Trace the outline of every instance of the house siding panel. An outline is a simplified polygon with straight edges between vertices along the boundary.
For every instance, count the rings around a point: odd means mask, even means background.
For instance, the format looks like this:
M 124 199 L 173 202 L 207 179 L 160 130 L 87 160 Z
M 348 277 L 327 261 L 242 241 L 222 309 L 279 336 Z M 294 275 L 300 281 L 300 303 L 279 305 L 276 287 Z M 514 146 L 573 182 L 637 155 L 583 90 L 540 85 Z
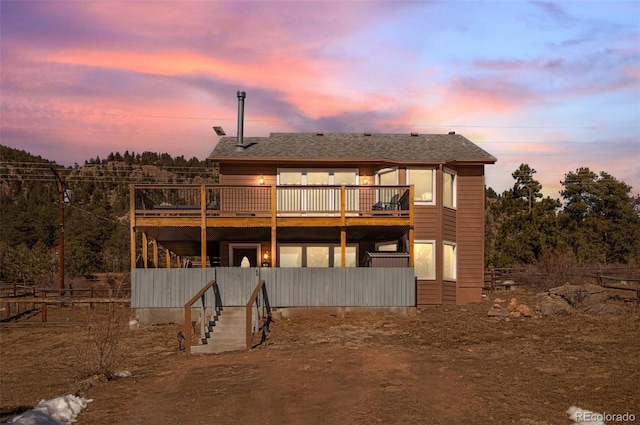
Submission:
M 415 206 L 415 216 L 414 220 L 415 238 L 417 240 L 435 240 L 437 233 L 438 222 L 437 215 L 437 210 L 435 206 Z
M 220 173 L 220 183 L 226 185 L 258 185 L 258 177 L 262 175 L 265 180 L 265 185 L 271 185 L 276 184 L 276 166 L 272 166 L 265 164 L 255 165 L 221 164 Z
M 457 260 L 458 267 L 457 284 L 459 288 L 479 288 L 483 287 L 484 266 L 484 167 L 479 165 L 461 168 L 458 172 L 458 202 L 457 233 L 458 237 Z M 464 302 L 463 299 L 457 302 Z M 469 298 L 465 295 L 464 299 Z
M 457 299 L 456 294 L 456 282 L 444 281 L 442 287 L 442 304 L 456 304 Z
M 448 208 L 444 208 L 443 213 L 443 236 L 444 240 L 452 242 L 456 242 L 456 225 L 457 211 L 453 209 Z
M 417 305 L 420 306 L 436 304 L 441 304 L 440 296 L 439 283 L 434 280 L 418 280 L 416 286 L 416 297 Z

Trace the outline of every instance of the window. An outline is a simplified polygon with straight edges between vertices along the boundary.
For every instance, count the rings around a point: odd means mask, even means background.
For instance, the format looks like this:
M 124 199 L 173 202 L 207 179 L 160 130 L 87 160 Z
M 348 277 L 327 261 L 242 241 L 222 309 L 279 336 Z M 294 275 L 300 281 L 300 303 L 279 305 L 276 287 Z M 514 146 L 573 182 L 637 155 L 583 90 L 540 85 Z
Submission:
M 310 188 L 302 190 L 298 188 L 278 188 L 278 211 L 283 212 L 304 212 L 324 215 L 340 210 L 340 190 L 335 188 Z M 278 186 L 316 186 L 339 185 L 357 185 L 357 169 L 278 169 Z M 347 198 L 346 205 L 348 210 L 357 210 L 358 199 L 356 190 L 347 191 Z
M 456 280 L 457 269 L 456 258 L 456 244 L 448 242 L 444 242 L 443 257 L 443 280 Z
M 397 240 L 392 242 L 387 242 L 376 244 L 376 251 L 389 252 L 397 252 L 398 244 Z
M 356 246 L 347 246 L 345 252 L 346 250 L 345 259 L 345 267 L 357 267 L 357 263 Z M 334 256 L 333 267 L 341 267 L 341 250 L 339 246 L 333 247 Z
M 279 267 L 341 267 L 341 249 L 339 245 L 279 245 Z M 346 252 L 345 261 L 346 267 L 357 267 L 357 249 L 356 245 L 351 245 L 346 247 Z
M 325 246 L 307 246 L 306 249 L 306 267 L 329 267 L 329 247 Z
M 456 182 L 457 180 L 455 172 L 451 170 L 446 169 L 444 170 L 443 189 L 443 200 L 444 206 L 452 208 L 456 208 L 456 198 L 457 194 L 456 187 Z
M 392 168 L 390 169 L 385 169 L 378 171 L 377 176 L 379 185 L 389 185 L 393 186 L 398 184 L 398 168 Z
M 302 267 L 302 247 L 298 246 L 280 246 L 278 259 L 280 267 Z
M 434 204 L 434 169 L 416 169 L 411 168 L 407 170 L 408 184 L 414 184 L 414 202 L 422 204 Z
M 414 244 L 414 268 L 416 277 L 424 279 L 435 279 L 434 256 L 435 255 L 434 248 L 434 241 L 416 241 Z
M 377 184 L 381 186 L 398 186 L 398 171 L 397 167 L 395 168 L 389 168 L 378 171 L 376 176 Z M 393 188 L 381 188 L 378 192 L 378 197 L 377 201 L 379 201 L 385 204 L 390 202 L 394 197 L 398 195 L 397 189 Z

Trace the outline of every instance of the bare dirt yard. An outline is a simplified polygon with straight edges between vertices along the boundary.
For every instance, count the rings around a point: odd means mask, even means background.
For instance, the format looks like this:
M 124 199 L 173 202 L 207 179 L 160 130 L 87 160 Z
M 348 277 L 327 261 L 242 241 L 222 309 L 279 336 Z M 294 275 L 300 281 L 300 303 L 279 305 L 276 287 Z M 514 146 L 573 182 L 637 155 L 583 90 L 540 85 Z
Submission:
M 244 352 L 188 356 L 178 349 L 176 334 L 183 327 L 173 324 L 127 329 L 122 337 L 129 353 L 119 369 L 131 372 L 131 376 L 108 381 L 99 379 L 81 380 L 69 365 L 79 353 L 71 348 L 88 332 L 78 308 L 49 308 L 50 325 L 40 325 L 38 315 L 0 326 L 0 421 L 4 421 L 46 399 L 77 392 L 94 400 L 78 418 L 78 424 L 369 424 L 374 423 L 459 424 L 519 424 L 524 425 L 571 424 L 566 411 L 571 405 L 602 413 L 632 413 L 640 423 L 640 307 L 631 302 L 614 301 L 619 308 L 591 315 L 580 311 L 540 317 L 487 317 L 496 297 L 506 307 L 512 297 L 526 305 L 535 305 L 534 295 L 516 290 L 491 293 L 485 302 L 464 306 L 434 306 L 418 310 L 414 318 L 388 313 L 311 314 L 274 321 L 267 346 Z

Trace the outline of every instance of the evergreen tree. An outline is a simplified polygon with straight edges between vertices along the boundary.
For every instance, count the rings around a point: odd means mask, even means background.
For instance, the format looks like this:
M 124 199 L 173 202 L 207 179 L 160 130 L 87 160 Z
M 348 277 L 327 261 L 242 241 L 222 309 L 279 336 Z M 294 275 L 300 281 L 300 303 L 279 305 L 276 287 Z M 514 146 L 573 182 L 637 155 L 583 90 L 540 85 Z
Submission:
M 541 199 L 541 184 L 532 177 L 535 171 L 526 164 L 522 164 L 512 175 L 516 181 L 513 188 L 504 192 L 496 198 L 488 200 L 488 230 L 486 234 L 486 262 L 488 266 L 501 267 L 508 267 L 526 264 L 535 264 L 551 249 L 555 249 L 561 242 L 556 213 L 560 205 L 558 201 L 548 197 Z
M 560 194 L 566 203 L 560 217 L 565 240 L 572 249 L 577 259 L 583 263 L 618 263 L 627 264 L 640 262 L 640 218 L 639 213 L 640 197 L 630 197 L 631 187 L 605 172 L 601 172 L 600 177 L 587 168 L 580 168 L 573 172 L 567 173 L 561 183 L 564 187 Z

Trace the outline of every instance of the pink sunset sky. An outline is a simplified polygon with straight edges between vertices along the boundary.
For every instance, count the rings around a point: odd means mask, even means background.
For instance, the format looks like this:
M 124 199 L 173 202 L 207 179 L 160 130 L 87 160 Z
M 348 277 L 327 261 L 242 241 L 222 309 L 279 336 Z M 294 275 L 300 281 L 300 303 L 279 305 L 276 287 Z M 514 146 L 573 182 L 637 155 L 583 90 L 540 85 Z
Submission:
M 400 2 L 362 1 L 251 1 L 121 1 L 0 1 L 1 143 L 68 166 L 115 152 L 167 152 L 174 156 L 206 158 L 218 140 L 211 126 L 222 126 L 228 135 L 236 135 L 237 90 L 246 91 L 244 136 L 266 136 L 271 132 L 323 132 L 442 133 L 457 131 L 499 159 L 486 169 L 487 184 L 499 193 L 513 186 L 512 172 L 525 162 L 535 169 L 545 195 L 557 197 L 565 174 L 581 167 L 606 172 L 634 187 L 632 193 L 640 194 L 640 2 L 634 1 L 496 1 Z

